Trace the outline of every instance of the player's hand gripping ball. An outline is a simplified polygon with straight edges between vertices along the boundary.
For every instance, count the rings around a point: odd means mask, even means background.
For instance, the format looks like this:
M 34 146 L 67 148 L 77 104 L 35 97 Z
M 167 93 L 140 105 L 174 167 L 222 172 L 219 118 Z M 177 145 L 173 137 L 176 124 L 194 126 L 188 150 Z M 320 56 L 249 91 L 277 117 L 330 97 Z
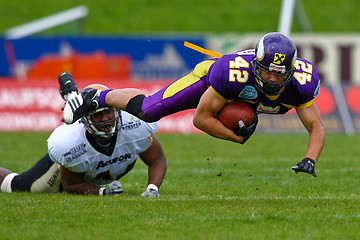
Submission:
M 248 104 L 244 102 L 238 101 L 229 101 L 223 108 L 222 110 L 217 113 L 217 119 L 225 126 L 230 129 L 234 130 L 239 128 L 239 121 L 242 120 L 247 127 L 251 125 L 253 123 L 255 116 L 255 112 L 252 107 Z

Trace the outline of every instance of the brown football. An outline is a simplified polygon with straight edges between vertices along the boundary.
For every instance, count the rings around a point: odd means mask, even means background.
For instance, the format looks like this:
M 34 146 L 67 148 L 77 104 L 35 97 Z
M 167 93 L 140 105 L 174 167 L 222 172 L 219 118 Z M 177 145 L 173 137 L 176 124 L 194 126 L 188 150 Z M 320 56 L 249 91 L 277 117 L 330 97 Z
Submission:
M 241 120 L 245 123 L 246 126 L 249 126 L 253 121 L 255 116 L 255 112 L 252 107 L 248 104 L 244 102 L 238 101 L 229 101 L 224 107 L 223 109 L 218 112 L 216 116 L 219 121 L 223 123 L 226 127 L 233 130 L 239 128 L 238 122 Z

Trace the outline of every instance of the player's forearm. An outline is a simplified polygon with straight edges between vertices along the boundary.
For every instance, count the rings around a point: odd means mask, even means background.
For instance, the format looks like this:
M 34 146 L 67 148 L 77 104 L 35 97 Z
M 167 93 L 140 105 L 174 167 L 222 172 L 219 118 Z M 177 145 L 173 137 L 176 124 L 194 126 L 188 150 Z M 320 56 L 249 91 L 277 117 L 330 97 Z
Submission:
M 84 182 L 82 183 L 70 185 L 64 185 L 64 190 L 69 193 L 74 194 L 84 194 L 88 195 L 89 194 L 94 195 L 98 195 L 100 187 L 93 184 L 86 182 Z
M 161 156 L 149 166 L 148 173 L 149 175 L 148 184 L 154 184 L 159 188 L 165 176 L 167 168 L 167 165 L 165 156 Z
M 231 130 L 225 127 L 220 121 L 213 117 L 209 117 L 201 119 L 200 117 L 198 118 L 197 119 L 195 115 L 193 122 L 194 126 L 212 136 L 218 138 L 235 142 L 240 143 L 244 142 L 243 141 L 243 137 L 239 136 L 238 136 Z
M 323 127 L 324 126 L 319 126 L 315 128 L 309 133 L 309 139 L 308 148 L 304 157 L 308 157 L 312 159 L 316 162 L 318 159 L 322 151 L 323 147 L 324 146 L 326 137 L 325 130 Z

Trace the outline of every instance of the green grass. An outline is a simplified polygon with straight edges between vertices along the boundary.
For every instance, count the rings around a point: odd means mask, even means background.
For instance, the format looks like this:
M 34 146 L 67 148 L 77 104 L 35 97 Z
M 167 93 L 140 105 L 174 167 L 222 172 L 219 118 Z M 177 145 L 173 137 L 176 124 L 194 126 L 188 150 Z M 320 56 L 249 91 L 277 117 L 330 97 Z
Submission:
M 160 191 L 162 195 L 158 200 L 139 197 L 146 185 L 147 171 L 145 166 L 140 160 L 135 166 L 134 170 L 120 180 L 125 190 L 121 196 L 102 197 L 98 196 L 81 196 L 66 194 L 58 194 L 0 193 L 0 239 L 357 239 L 360 234 L 360 163 L 358 159 L 360 152 L 358 135 L 348 136 L 340 134 L 329 134 L 323 153 L 316 167 L 318 178 L 303 174 L 295 174 L 290 167 L 300 161 L 307 145 L 307 134 L 264 134 L 256 133 L 244 146 L 216 139 L 206 135 L 158 135 L 168 159 L 168 171 Z M 33 165 L 46 151 L 46 139 L 49 133 L 1 133 L 0 144 L 0 165 L 17 171 L 25 170 Z
M 35 0 L 31 1 L 17 0 L 1 0 L 0 5 L 0 15 L 2 19 L 0 23 L 0 33 L 9 28 L 80 5 L 86 5 L 89 10 L 89 14 L 85 21 L 84 34 L 117 34 L 140 33 L 144 34 L 163 33 L 224 33 L 231 32 L 240 33 L 277 31 L 281 5 L 282 0 L 260 1 L 238 0 L 234 1 L 228 0 L 194 0 L 190 1 L 176 0 L 106 0 L 102 1 L 94 0 L 69 0 L 57 1 L 51 0 L 45 1 Z M 347 32 L 358 33 L 360 29 L 360 16 L 358 12 L 360 1 L 356 0 L 301 0 L 314 32 L 322 32 L 343 33 Z M 49 33 L 65 33 L 74 32 L 77 26 L 73 24 L 57 28 Z M 293 32 L 301 31 L 299 24 L 294 17 Z
M 329 134 L 322 156 L 316 166 L 318 178 L 309 175 L 292 173 L 291 167 L 301 160 L 307 144 L 307 136 L 300 134 L 256 134 L 244 146 L 215 139 L 205 135 L 158 135 L 168 159 L 168 172 L 160 190 L 162 195 L 158 200 L 138 197 L 146 185 L 147 177 L 146 166 L 139 161 L 133 170 L 121 180 L 125 190 L 121 197 L 80 196 L 58 194 L 0 193 L 0 239 L 196 239 L 358 239 L 360 235 L 360 152 L 358 135 L 352 136 Z M 197 0 L 186 2 L 178 0 L 146 1 L 134 0 L 86 0 L 40 1 L 4 0 L 0 2 L 0 34 L 9 28 L 82 4 L 89 8 L 90 13 L 85 22 L 84 33 L 88 35 L 109 34 L 199 33 L 256 32 L 277 31 L 281 0 L 265 1 L 233 1 Z M 358 33 L 360 28 L 359 0 L 353 0 L 302 0 L 314 32 Z M 0 166 L 19 172 L 26 170 L 46 153 L 46 139 L 49 133 L 0 133 Z M 73 33 L 77 26 L 72 23 L 47 32 L 61 34 Z M 294 20 L 292 32 L 300 32 L 299 24 Z

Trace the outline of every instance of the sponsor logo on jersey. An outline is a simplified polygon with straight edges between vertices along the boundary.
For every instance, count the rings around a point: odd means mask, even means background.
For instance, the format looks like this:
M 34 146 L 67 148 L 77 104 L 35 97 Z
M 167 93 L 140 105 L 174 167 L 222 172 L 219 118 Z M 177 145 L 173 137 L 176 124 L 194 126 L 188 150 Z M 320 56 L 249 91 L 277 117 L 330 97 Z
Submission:
M 251 86 L 248 86 L 248 85 L 240 92 L 241 93 L 237 96 L 245 99 L 256 99 L 258 95 L 258 94 L 255 88 Z
M 85 148 L 86 145 L 83 143 L 81 144 L 80 144 L 71 149 L 70 150 L 70 151 L 63 154 L 64 159 L 65 157 L 66 162 L 71 162 L 72 160 L 77 158 L 83 155 L 87 152 Z
M 273 107 L 275 108 L 269 106 L 265 106 L 261 103 L 260 102 L 256 110 L 256 111 L 260 113 L 260 112 L 265 113 L 275 114 L 279 112 L 280 108 L 280 106 Z
M 126 161 L 127 159 L 131 159 L 131 153 L 127 153 L 125 154 L 110 160 L 104 161 L 99 161 L 97 165 L 96 169 L 102 168 L 112 164 L 120 163 Z
M 125 124 L 122 125 L 122 129 L 125 130 L 131 130 L 137 128 L 139 128 L 141 126 L 141 122 L 139 121 L 135 121 L 137 122 L 129 122 Z

